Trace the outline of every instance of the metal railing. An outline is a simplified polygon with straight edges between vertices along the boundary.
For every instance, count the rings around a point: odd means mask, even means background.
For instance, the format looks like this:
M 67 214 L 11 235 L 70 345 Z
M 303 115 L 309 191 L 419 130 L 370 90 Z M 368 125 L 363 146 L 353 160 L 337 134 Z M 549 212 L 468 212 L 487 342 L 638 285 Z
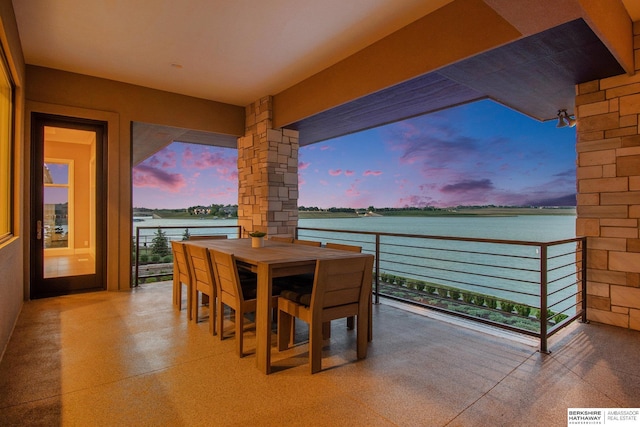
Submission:
M 577 238 L 548 242 L 537 242 L 353 231 L 298 227 L 296 231 L 297 238 L 358 245 L 366 252 L 375 255 L 374 287 L 375 303 L 382 296 L 539 338 L 541 352 L 548 352 L 548 338 L 578 318 L 586 323 L 586 238 Z
M 172 277 L 173 273 L 173 265 L 170 245 L 169 242 L 173 240 L 187 240 L 190 236 L 205 235 L 225 235 L 230 238 L 239 238 L 241 235 L 241 226 L 237 225 L 215 226 L 205 225 L 207 226 L 141 226 L 136 228 L 136 232 L 132 242 L 133 272 L 132 285 L 135 287 L 139 285 L 141 279 L 145 280 L 153 278 L 166 277 Z M 160 239 L 160 242 L 166 242 L 166 247 L 167 255 L 157 254 L 151 254 L 155 239 Z M 151 257 L 151 263 L 141 263 L 141 259 L 144 254 L 147 258 Z M 141 275 L 141 269 L 146 270 Z

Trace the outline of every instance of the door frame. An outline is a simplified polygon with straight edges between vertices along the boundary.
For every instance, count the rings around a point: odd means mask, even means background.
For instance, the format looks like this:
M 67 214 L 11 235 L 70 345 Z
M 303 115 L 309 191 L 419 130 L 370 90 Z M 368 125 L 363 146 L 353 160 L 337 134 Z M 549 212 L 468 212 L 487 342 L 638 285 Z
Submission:
M 30 229 L 30 279 L 29 294 L 31 299 L 63 295 L 71 293 L 103 290 L 107 288 L 106 284 L 107 224 L 106 218 L 107 212 L 107 172 L 108 122 L 105 121 L 43 113 L 31 112 L 30 140 L 31 154 L 30 223 L 28 225 Z M 43 269 L 44 261 L 43 238 L 38 239 L 37 221 L 42 219 L 43 215 L 43 180 L 40 173 L 44 163 L 44 126 L 59 127 L 91 131 L 96 133 L 96 150 L 95 239 L 96 243 L 95 252 L 95 274 L 91 275 L 72 276 L 44 279 Z

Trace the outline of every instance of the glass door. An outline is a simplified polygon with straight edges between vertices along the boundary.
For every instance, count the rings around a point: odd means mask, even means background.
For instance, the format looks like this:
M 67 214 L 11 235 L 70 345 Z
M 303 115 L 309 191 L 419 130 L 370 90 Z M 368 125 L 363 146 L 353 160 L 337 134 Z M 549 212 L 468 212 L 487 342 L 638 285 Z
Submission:
M 106 133 L 104 124 L 49 116 L 34 115 L 32 133 L 33 172 L 32 181 L 32 210 L 34 221 L 32 237 L 32 273 L 31 298 L 60 295 L 74 292 L 104 289 L 103 265 L 104 243 L 104 208 L 101 170 L 103 161 L 103 139 Z

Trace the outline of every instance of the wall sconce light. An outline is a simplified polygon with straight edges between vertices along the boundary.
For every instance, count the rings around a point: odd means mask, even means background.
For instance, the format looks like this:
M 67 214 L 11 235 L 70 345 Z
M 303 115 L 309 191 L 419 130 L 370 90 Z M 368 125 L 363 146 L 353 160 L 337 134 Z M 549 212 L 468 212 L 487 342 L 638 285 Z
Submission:
M 576 124 L 576 120 L 573 116 L 568 114 L 565 108 L 561 110 L 558 110 L 558 123 L 556 127 L 558 128 L 567 127 L 565 126 L 574 127 Z

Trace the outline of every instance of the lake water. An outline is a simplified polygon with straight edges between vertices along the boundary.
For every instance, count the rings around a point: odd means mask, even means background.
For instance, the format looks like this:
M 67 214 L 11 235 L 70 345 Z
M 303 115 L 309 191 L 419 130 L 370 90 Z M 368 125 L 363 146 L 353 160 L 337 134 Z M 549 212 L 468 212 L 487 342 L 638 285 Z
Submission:
M 419 217 L 371 217 L 320 219 L 299 219 L 299 227 L 321 228 L 347 230 L 413 234 L 510 240 L 537 241 L 541 242 L 559 240 L 575 237 L 575 216 L 567 215 L 522 215 L 505 217 L 473 216 Z M 136 227 L 181 226 L 187 227 L 202 226 L 232 226 L 237 224 L 237 219 L 221 220 L 195 219 L 145 219 L 144 221 L 134 222 L 134 236 Z M 141 235 L 152 236 L 156 230 L 144 230 Z M 180 236 L 185 230 L 175 230 Z M 206 234 L 206 230 L 198 230 L 197 233 Z M 195 233 L 194 229 L 189 231 Z

